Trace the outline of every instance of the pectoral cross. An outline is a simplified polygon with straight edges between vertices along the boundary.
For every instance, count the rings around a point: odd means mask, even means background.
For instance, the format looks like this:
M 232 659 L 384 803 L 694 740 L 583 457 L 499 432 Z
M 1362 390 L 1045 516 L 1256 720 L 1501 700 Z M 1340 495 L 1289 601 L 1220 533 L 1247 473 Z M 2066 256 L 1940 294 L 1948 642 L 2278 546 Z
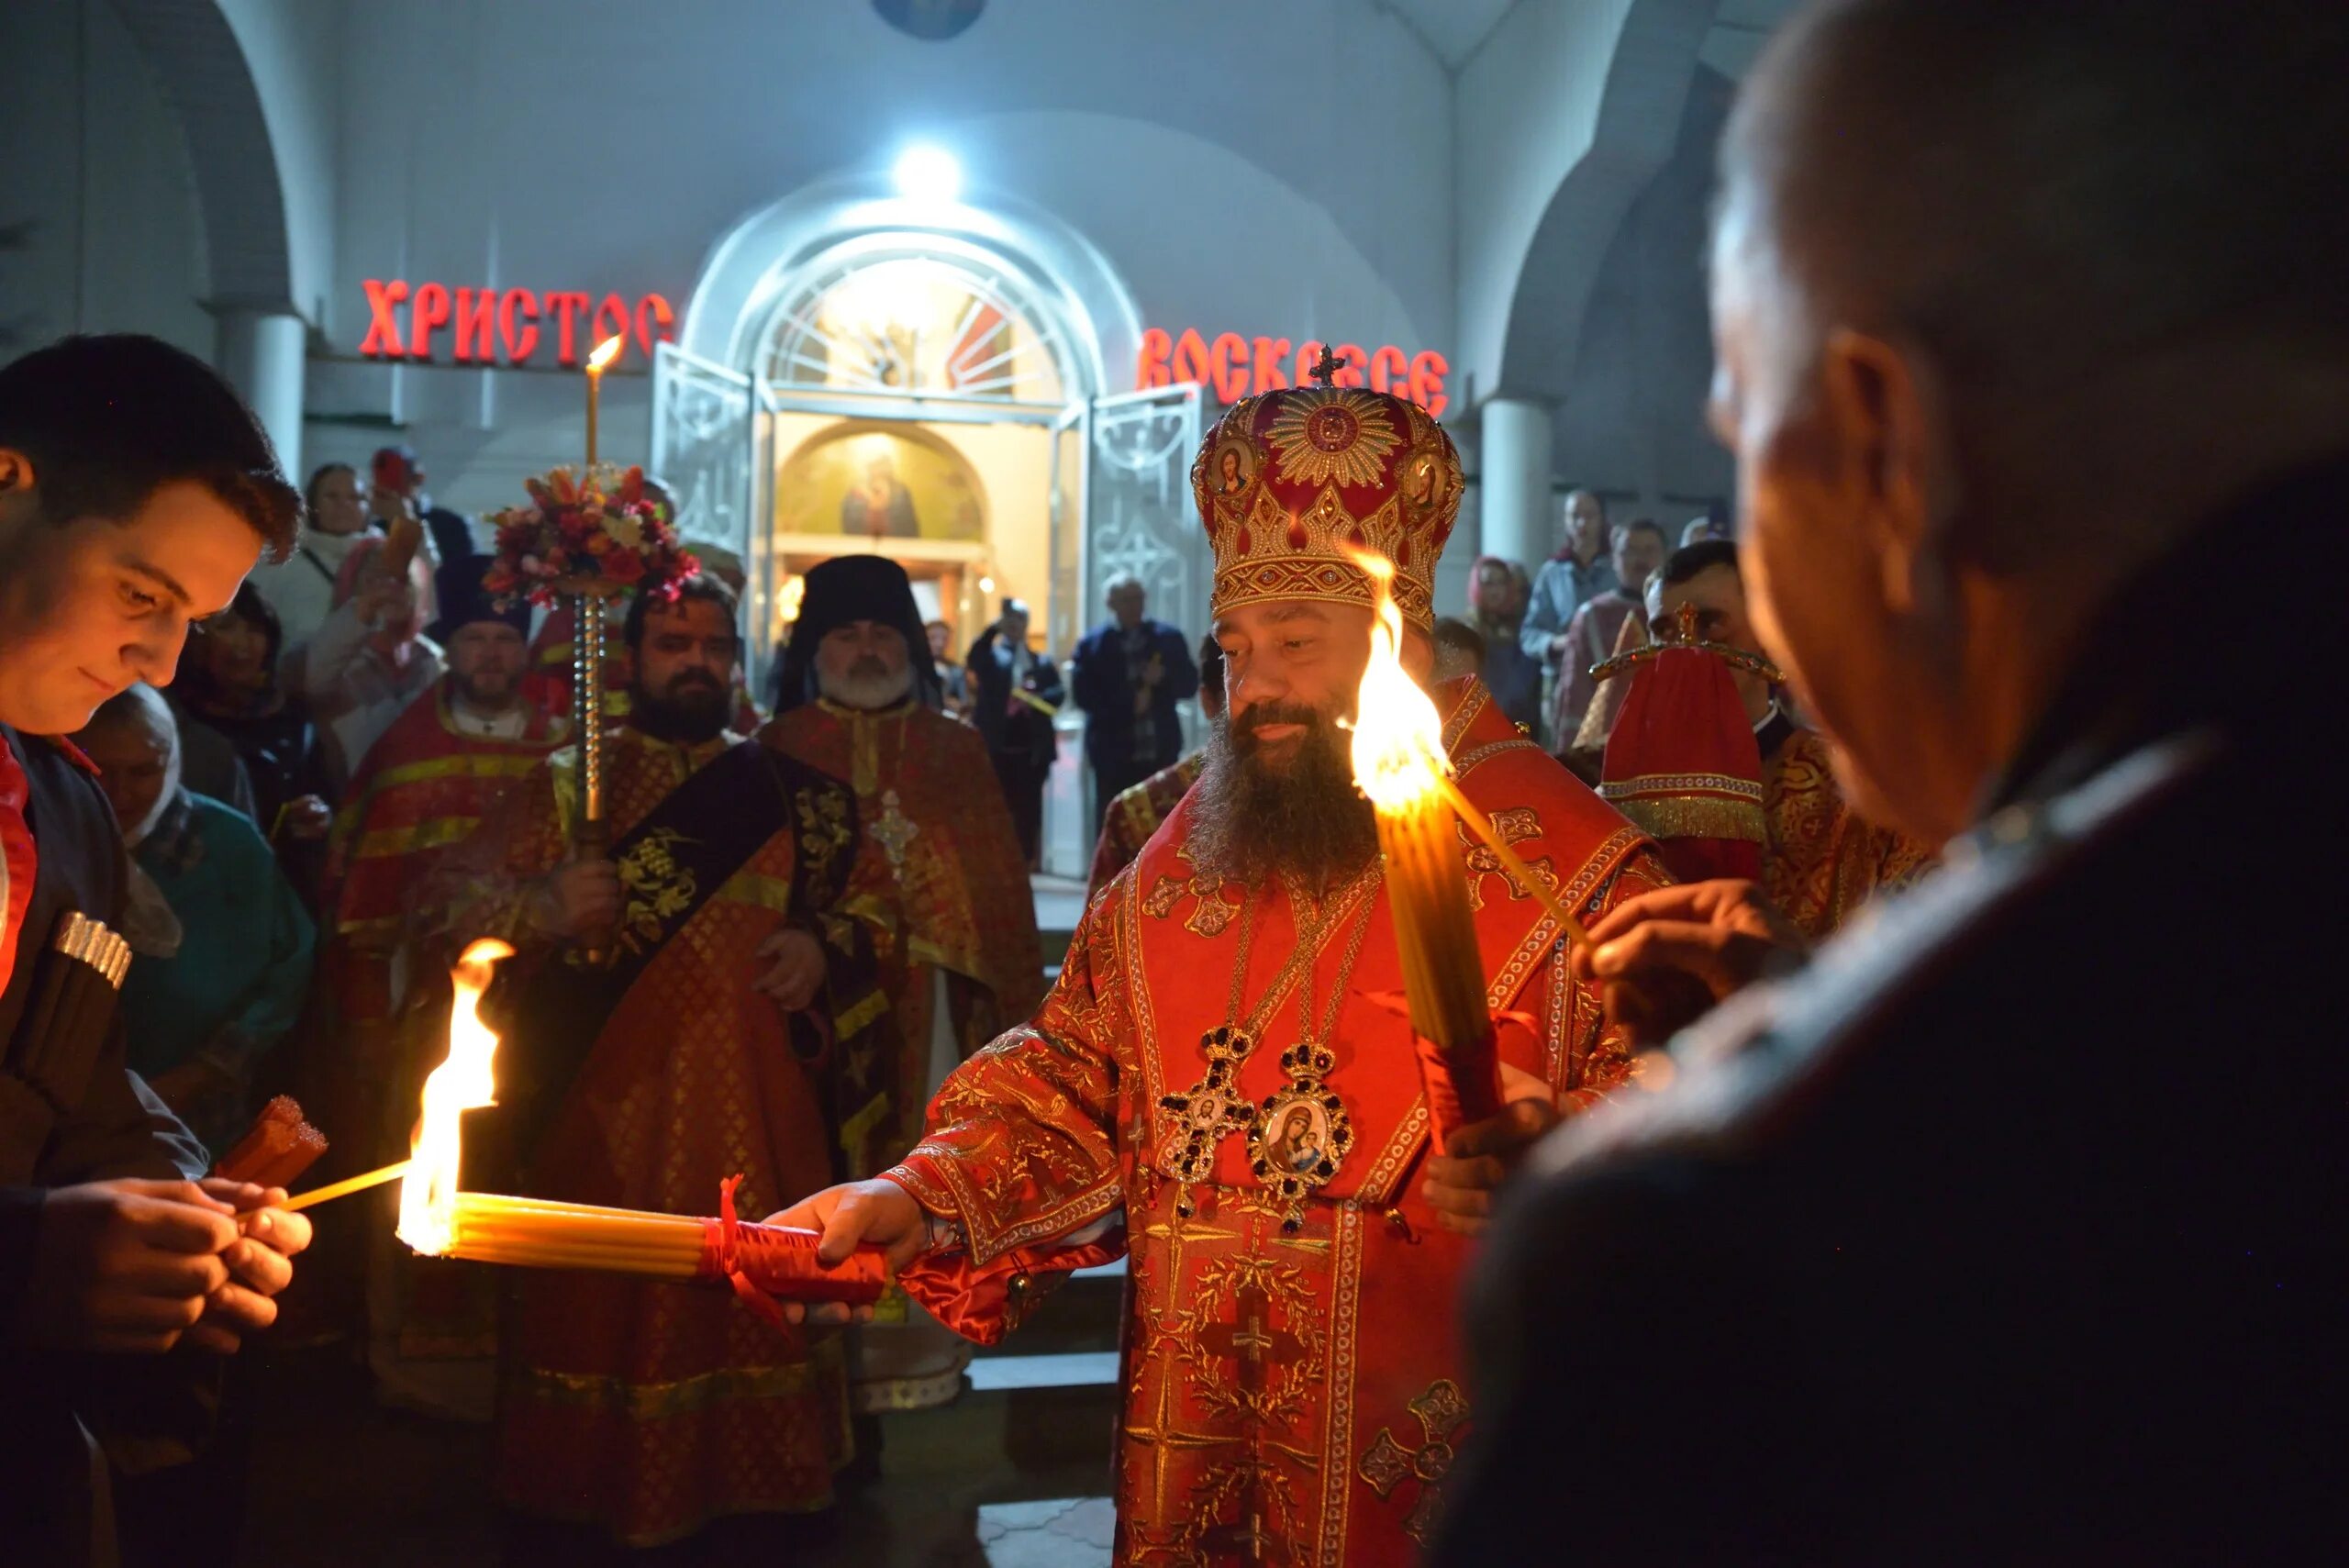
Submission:
M 919 831 L 918 827 L 902 812 L 898 793 L 893 788 L 882 792 L 883 812 L 868 829 L 870 836 L 882 845 L 894 876 L 902 873 L 907 846 Z

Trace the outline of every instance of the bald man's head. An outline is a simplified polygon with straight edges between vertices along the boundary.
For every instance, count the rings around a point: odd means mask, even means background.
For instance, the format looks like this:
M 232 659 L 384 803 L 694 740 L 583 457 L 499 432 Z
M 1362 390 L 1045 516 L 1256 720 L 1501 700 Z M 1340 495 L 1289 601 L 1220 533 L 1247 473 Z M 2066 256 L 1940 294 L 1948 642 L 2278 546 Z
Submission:
M 1711 271 L 1717 368 L 1709 417 L 1739 462 L 1741 562 L 1753 630 L 1842 747 L 1848 790 L 1865 812 L 1932 840 L 1963 828 L 2103 599 L 2224 504 L 2279 472 L 2349 450 L 2349 297 L 2336 279 L 2349 234 L 2349 5 L 2286 0 L 1814 0 L 1774 40 L 1743 84 L 1725 134 Z
M 2349 294 L 2338 283 L 2349 217 L 2349 6 L 2284 0 L 1826 0 L 1805 8 L 1774 40 L 1742 90 L 1722 148 L 1722 241 L 1765 250 L 1831 322 L 1916 334 L 1960 386 L 2026 388 L 2068 382 L 2122 359 L 2203 334 L 2266 335 L 2313 351 L 2349 354 Z

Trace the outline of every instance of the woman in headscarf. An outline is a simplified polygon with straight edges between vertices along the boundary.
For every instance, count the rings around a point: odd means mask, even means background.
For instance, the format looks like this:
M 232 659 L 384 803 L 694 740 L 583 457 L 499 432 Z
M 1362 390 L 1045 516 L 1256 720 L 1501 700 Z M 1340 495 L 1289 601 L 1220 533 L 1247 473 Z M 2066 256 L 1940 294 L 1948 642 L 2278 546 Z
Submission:
M 313 925 L 253 824 L 239 812 L 182 784 L 177 723 L 161 695 L 142 684 L 102 704 L 75 741 L 95 764 L 130 853 L 129 892 L 122 933 L 137 955 L 121 992 L 129 1063 L 209 1147 L 223 1150 L 250 1118 L 250 1088 L 259 1062 L 292 1028 L 308 987 L 314 937 Z

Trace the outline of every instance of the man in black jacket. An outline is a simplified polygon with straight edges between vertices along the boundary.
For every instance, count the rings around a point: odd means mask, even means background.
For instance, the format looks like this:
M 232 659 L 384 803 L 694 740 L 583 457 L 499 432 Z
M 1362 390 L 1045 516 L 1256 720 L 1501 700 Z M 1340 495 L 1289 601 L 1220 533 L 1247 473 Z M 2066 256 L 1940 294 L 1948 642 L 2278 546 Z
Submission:
M 1860 809 L 1951 850 L 1939 878 L 1840 936 L 1798 971 L 1760 980 L 1681 1038 L 1648 1080 L 1676 1080 L 1561 1133 L 1507 1199 L 1476 1289 L 1472 1436 L 1448 1482 L 1435 1562 L 1635 1564 L 2341 1562 L 2349 1548 L 2349 1057 L 2339 1018 L 2337 764 L 2318 707 L 2349 657 L 2349 9 L 2247 0 L 1836 0 L 1807 9 L 1745 81 L 1723 152 L 1712 294 L 1721 364 L 1712 415 L 1740 460 L 1740 539 L 1757 627 L 1840 742 Z M 1698 982 L 1717 997 L 1768 972 L 1798 970 L 1779 928 L 1743 884 L 1704 883 L 1631 901 L 1591 932 L 1619 1012 L 1653 1031 Z M 2228 640 L 2176 635 L 2247 547 L 2283 565 L 2289 585 Z
M 1183 632 L 1145 617 L 1146 591 L 1138 577 L 1123 573 L 1109 583 L 1105 598 L 1113 619 L 1081 639 L 1073 661 L 1071 685 L 1074 700 L 1088 716 L 1084 747 L 1096 781 L 1090 827 L 1096 840 L 1109 803 L 1124 790 L 1173 764 L 1184 752 L 1177 703 L 1197 695 L 1199 674 Z
M 195 1353 L 233 1351 L 241 1334 L 266 1327 L 309 1230 L 306 1218 L 273 1207 L 284 1195 L 203 1177 L 206 1154 L 126 1066 L 113 993 L 94 969 L 51 948 L 52 937 L 72 913 L 118 926 L 127 873 L 120 840 L 105 798 L 80 756 L 51 738 L 79 728 L 101 702 L 138 682 L 168 683 L 191 622 L 223 609 L 266 545 L 282 554 L 292 537 L 299 505 L 252 417 L 207 366 L 150 338 L 71 338 L 0 369 L 0 1559 L 41 1562 L 104 1560 L 111 1547 L 104 1474 L 87 1434 L 134 1440 L 144 1463 L 184 1457 L 215 1367 Z
M 1065 695 L 1058 667 L 1049 656 L 1037 654 L 1028 647 L 1029 610 L 1023 600 L 1006 599 L 999 618 L 974 643 L 966 661 L 973 689 L 973 721 L 985 743 L 1026 860 L 1033 871 L 1040 857 L 1043 792 L 1058 751 L 1053 717 Z

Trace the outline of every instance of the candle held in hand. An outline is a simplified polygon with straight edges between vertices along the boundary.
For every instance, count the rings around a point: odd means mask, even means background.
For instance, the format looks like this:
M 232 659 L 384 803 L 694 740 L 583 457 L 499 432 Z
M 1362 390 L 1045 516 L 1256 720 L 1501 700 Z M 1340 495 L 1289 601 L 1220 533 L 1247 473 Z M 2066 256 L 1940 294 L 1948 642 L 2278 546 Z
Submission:
M 1386 888 L 1413 1031 L 1419 1038 L 1423 1081 L 1440 1133 L 1497 1113 L 1500 1104 L 1494 1026 L 1485 1002 L 1485 979 L 1448 786 L 1451 764 L 1443 748 L 1442 720 L 1430 695 L 1413 681 L 1401 662 L 1402 617 L 1389 591 L 1394 565 L 1381 557 L 1355 550 L 1354 561 L 1372 579 L 1376 594 L 1371 655 L 1358 695 L 1352 752 L 1356 782 L 1374 806 L 1387 875 Z

